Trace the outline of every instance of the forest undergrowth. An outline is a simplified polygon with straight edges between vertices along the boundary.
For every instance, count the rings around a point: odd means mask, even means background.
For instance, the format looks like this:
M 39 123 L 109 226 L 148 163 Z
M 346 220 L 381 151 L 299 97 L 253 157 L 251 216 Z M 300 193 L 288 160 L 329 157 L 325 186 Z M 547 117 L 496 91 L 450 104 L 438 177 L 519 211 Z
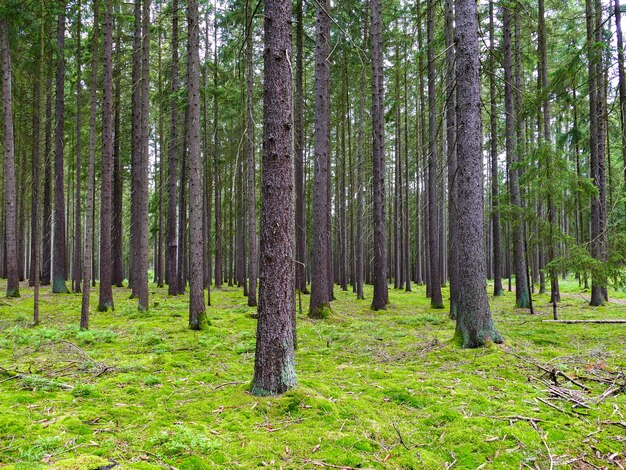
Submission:
M 209 326 L 198 333 L 187 328 L 187 297 L 168 297 L 166 290 L 150 286 L 150 311 L 139 314 L 126 289 L 114 289 L 116 311 L 93 314 L 90 331 L 79 331 L 80 303 L 76 295 L 41 294 L 41 326 L 31 327 L 32 290 L 22 285 L 22 299 L 0 300 L 0 467 L 20 469 L 227 468 L 340 468 L 581 469 L 626 468 L 626 324 L 555 324 L 543 322 L 553 315 L 548 296 L 535 296 L 536 316 L 514 308 L 515 296 L 511 293 L 490 300 L 495 320 L 507 342 L 474 350 L 462 350 L 453 342 L 454 326 L 445 310 L 431 310 L 422 286 L 409 293 L 391 289 L 388 311 L 370 311 L 371 291 L 367 285 L 363 302 L 336 288 L 331 317 L 314 322 L 298 311 L 297 387 L 278 398 L 258 398 L 249 393 L 254 361 L 256 318 L 239 289 L 226 288 L 212 292 L 213 306 L 208 308 Z M 625 293 L 609 291 L 616 300 L 602 307 L 589 307 L 576 281 L 562 283 L 563 298 L 558 311 L 562 319 L 626 319 Z M 308 296 L 303 296 L 302 306 L 308 306 Z M 98 298 L 92 295 L 93 312 Z

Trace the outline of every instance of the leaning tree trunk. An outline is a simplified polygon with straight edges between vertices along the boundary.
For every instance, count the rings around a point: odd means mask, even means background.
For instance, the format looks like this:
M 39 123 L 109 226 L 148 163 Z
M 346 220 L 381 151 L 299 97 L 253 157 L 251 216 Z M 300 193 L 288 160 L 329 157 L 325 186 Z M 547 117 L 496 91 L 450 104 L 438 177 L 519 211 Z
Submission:
M 206 320 L 204 297 L 203 253 L 203 244 L 202 221 L 203 217 L 201 171 L 200 136 L 200 96 L 199 43 L 198 0 L 189 0 L 187 16 L 188 20 L 188 55 L 187 59 L 188 75 L 189 119 L 188 129 L 189 137 L 188 141 L 189 151 L 188 161 L 189 169 L 189 203 L 190 207 L 189 220 L 189 244 L 190 256 L 189 267 L 190 273 L 189 328 L 199 330 Z
M 66 225 L 64 179 L 64 89 L 65 73 L 64 53 L 65 33 L 65 5 L 61 5 L 57 26 L 57 52 L 56 75 L 56 92 L 55 115 L 56 119 L 55 134 L 54 187 L 54 248 L 52 276 L 52 293 L 68 293 L 66 282 L 67 263 L 66 258 Z
M 112 0 L 107 0 L 104 24 L 103 57 L 103 103 L 102 134 L 101 207 L 100 211 L 101 221 L 100 244 L 100 290 L 98 311 L 106 311 L 114 308 L 112 292 L 112 266 L 110 262 L 111 254 L 112 191 L 113 160 L 113 131 L 112 82 L 113 78 L 112 69 Z
M 371 5 L 371 58 L 372 80 L 372 111 L 373 143 L 372 150 L 374 237 L 374 258 L 373 275 L 374 293 L 371 307 L 375 310 L 385 309 L 388 302 L 387 263 L 387 252 L 385 226 L 386 220 L 385 211 L 385 189 L 384 134 L 384 92 L 382 39 L 381 0 L 372 0 Z
M 8 24 L 6 19 L 0 19 L 0 51 L 2 63 L 2 87 L 4 130 L 4 151 L 5 205 L 6 242 L 7 284 L 6 297 L 19 297 L 19 278 L 17 252 L 17 235 L 16 231 L 17 205 L 15 171 L 15 163 L 12 98 L 12 80 L 11 61 L 8 34 Z
M 470 348 L 481 346 L 489 341 L 500 343 L 504 340 L 493 324 L 485 284 L 486 274 L 483 219 L 484 207 L 482 174 L 480 70 L 478 35 L 478 18 L 475 0 L 456 0 L 456 36 L 457 54 L 456 62 L 457 98 L 457 153 L 458 165 L 456 175 L 456 189 L 458 193 L 458 200 L 464 202 L 463 210 L 456 210 L 454 222 L 457 226 L 454 230 L 458 261 L 457 282 L 458 295 L 457 300 L 457 335 L 462 338 L 463 347 Z
M 320 0 L 317 5 L 316 48 L 315 61 L 315 120 L 313 206 L 313 253 L 311 259 L 312 277 L 309 316 L 313 318 L 323 318 L 329 315 L 330 307 L 330 292 L 328 287 L 330 274 L 328 268 L 331 248 L 327 231 L 329 224 L 328 217 L 329 195 L 329 138 L 330 134 L 329 83 L 330 19 L 328 13 L 331 4 L 326 0 Z
M 295 274 L 294 261 L 295 241 L 293 195 L 293 106 L 291 66 L 291 0 L 265 0 L 264 97 L 264 124 L 261 231 L 260 252 L 260 285 L 255 363 L 252 393 L 256 395 L 270 395 L 282 393 L 296 385 L 293 321 L 295 314 Z

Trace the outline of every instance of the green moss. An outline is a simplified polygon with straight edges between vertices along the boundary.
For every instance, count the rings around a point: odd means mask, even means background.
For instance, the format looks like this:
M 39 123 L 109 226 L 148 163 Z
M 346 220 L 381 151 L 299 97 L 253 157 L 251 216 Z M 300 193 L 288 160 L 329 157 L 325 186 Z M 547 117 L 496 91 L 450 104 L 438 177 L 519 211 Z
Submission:
M 594 447 L 604 454 L 623 453 L 622 428 L 596 424 L 613 419 L 614 406 L 626 409 L 626 394 L 614 395 L 587 411 L 585 419 L 544 406 L 537 398 L 546 396 L 541 387 L 527 378 L 540 372 L 511 353 L 559 368 L 572 377 L 584 376 L 589 370 L 614 371 L 626 368 L 622 328 L 614 325 L 560 325 L 540 323 L 551 315 L 548 296 L 535 296 L 536 316 L 515 309 L 515 295 L 509 292 L 490 300 L 496 328 L 506 336 L 507 344 L 469 350 L 455 346 L 455 325 L 444 311 L 431 310 L 423 288 L 415 285 L 412 293 L 391 289 L 389 309 L 376 312 L 369 310 L 369 301 L 357 301 L 352 293 L 336 290 L 332 316 L 316 322 L 301 314 L 297 317 L 299 346 L 294 361 L 284 370 L 284 381 L 296 386 L 280 396 L 255 396 L 249 392 L 253 372 L 256 322 L 239 289 L 227 288 L 212 291 L 212 305 L 206 312 L 212 324 L 201 331 L 189 331 L 187 296 L 168 297 L 166 288 L 151 286 L 153 309 L 141 315 L 126 288 L 114 288 L 115 310 L 92 315 L 90 332 L 79 331 L 80 296 L 54 296 L 42 287 L 41 326 L 29 328 L 33 303 L 26 288 L 21 299 L 6 299 L 0 310 L 0 367 L 29 373 L 34 378 L 5 380 L 0 386 L 0 462 L 10 468 L 91 468 L 91 458 L 101 466 L 116 460 L 121 468 L 156 469 L 167 465 L 182 469 L 223 468 L 253 468 L 265 461 L 270 468 L 307 468 L 303 460 L 314 459 L 340 467 L 442 469 L 456 458 L 455 468 L 518 468 L 525 464 L 548 469 L 550 460 L 540 434 L 545 435 L 553 456 L 584 457 L 601 468 L 607 464 L 596 457 Z M 565 282 L 560 284 L 564 299 L 558 311 L 562 318 L 623 318 L 623 305 L 615 302 L 594 310 L 580 297 L 577 282 Z M 539 432 L 523 421 L 511 422 L 491 416 L 537 416 Z M 70 348 L 51 348 L 62 339 L 77 344 L 92 358 L 90 362 Z M 606 387 L 592 382 L 590 396 L 599 396 Z M 626 299 L 626 293 L 611 291 L 610 298 Z M 97 376 L 96 364 L 111 367 Z M 366 285 L 365 298 L 372 299 L 372 289 Z M 409 449 L 400 445 L 398 431 Z M 91 300 L 97 305 L 97 290 Z

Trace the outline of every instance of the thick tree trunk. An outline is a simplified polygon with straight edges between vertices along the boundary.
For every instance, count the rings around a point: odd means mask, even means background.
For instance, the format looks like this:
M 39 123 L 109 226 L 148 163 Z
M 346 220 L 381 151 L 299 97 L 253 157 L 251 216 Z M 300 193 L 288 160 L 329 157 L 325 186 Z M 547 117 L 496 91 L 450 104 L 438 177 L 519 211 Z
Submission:
M 106 311 L 114 308 L 112 289 L 111 241 L 112 203 L 113 147 L 112 82 L 113 78 L 112 69 L 112 0 L 107 0 L 104 24 L 103 57 L 103 91 L 102 142 L 101 197 L 100 270 L 100 290 L 98 311 Z M 131 264 L 135 263 L 134 259 Z
M 456 185 L 459 201 L 464 201 L 464 209 L 456 211 L 455 218 L 458 223 L 455 233 L 458 259 L 457 335 L 462 339 L 463 348 L 479 347 L 489 341 L 500 343 L 504 340 L 493 324 L 485 284 L 486 274 L 484 240 L 482 167 L 480 89 L 480 73 L 477 12 L 474 0 L 456 0 L 457 57 L 456 62 L 457 98 L 458 166 L 456 174 Z
M 58 16 L 57 31 L 56 88 L 55 116 L 56 120 L 55 131 L 55 148 L 54 171 L 55 176 L 54 187 L 54 248 L 52 278 L 52 293 L 68 293 L 66 282 L 67 261 L 66 254 L 66 224 L 64 178 L 64 91 L 65 71 L 64 54 L 65 32 L 65 5 L 63 4 Z
M 6 19 L 0 19 L 0 51 L 2 63 L 2 86 L 4 133 L 4 168 L 5 190 L 6 255 L 7 271 L 7 284 L 6 297 L 19 297 L 19 275 L 17 253 L 17 237 L 16 230 L 17 204 L 15 170 L 15 161 L 13 123 L 12 94 L 12 77 L 10 49 L 8 35 L 8 24 Z
M 187 16 L 188 20 L 188 55 L 187 62 L 188 72 L 189 122 L 188 126 L 189 138 L 188 142 L 189 148 L 189 200 L 190 210 L 189 217 L 190 281 L 189 328 L 199 330 L 206 321 L 204 297 L 203 258 L 202 209 L 201 166 L 200 143 L 200 82 L 199 59 L 199 37 L 198 4 L 197 0 L 189 0 Z
M 171 45 L 172 55 L 171 68 L 170 123 L 170 132 L 168 150 L 168 200 L 167 223 L 167 259 L 168 295 L 175 295 L 179 294 L 178 283 L 177 256 L 178 250 L 177 226 L 176 222 L 178 169 L 178 75 L 178 0 L 172 0 L 172 26 Z
M 252 393 L 256 395 L 270 395 L 282 393 L 296 385 L 295 360 L 294 355 L 295 279 L 294 259 L 295 243 L 293 196 L 293 114 L 291 64 L 291 0 L 266 0 L 265 5 L 264 96 L 264 126 L 261 231 L 260 254 L 260 283 L 255 365 Z
M 330 122 L 329 99 L 329 85 L 330 19 L 328 13 L 331 4 L 326 0 L 320 0 L 317 5 L 316 48 L 315 61 L 315 106 L 314 163 L 313 216 L 313 254 L 311 258 L 312 278 L 309 316 L 315 318 L 323 318 L 329 315 L 331 298 L 328 284 L 332 282 L 332 275 L 329 269 L 331 246 L 329 232 L 329 181 L 330 163 L 329 148 Z
M 374 237 L 374 258 L 373 275 L 374 293 L 371 308 L 375 310 L 385 309 L 388 302 L 387 263 L 385 200 L 384 121 L 384 92 L 382 39 L 381 0 L 371 0 L 371 43 L 372 95 L 372 124 L 373 132 L 372 161 Z

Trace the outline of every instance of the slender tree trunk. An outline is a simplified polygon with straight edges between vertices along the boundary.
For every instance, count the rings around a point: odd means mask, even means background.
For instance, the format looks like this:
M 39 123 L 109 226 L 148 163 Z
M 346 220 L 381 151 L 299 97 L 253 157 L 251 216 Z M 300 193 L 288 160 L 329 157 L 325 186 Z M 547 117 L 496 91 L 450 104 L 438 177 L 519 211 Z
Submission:
M 364 212 L 363 192 L 364 192 L 363 184 L 364 120 L 366 69 L 366 64 L 362 64 L 359 86 L 358 132 L 357 153 L 357 209 L 356 220 L 357 224 L 356 243 L 356 279 L 355 279 L 357 299 L 364 299 L 363 289 L 365 260 L 364 259 L 364 240 L 365 236 L 364 231 L 365 226 L 363 222 Z M 368 23 L 368 6 L 367 2 L 364 8 L 362 48 L 366 49 L 367 45 Z
M 170 120 L 170 133 L 168 151 L 168 200 L 167 223 L 167 242 L 168 246 L 167 255 L 168 289 L 168 295 L 175 295 L 179 294 L 178 283 L 178 274 L 177 265 L 178 245 L 176 217 L 177 202 L 178 146 L 178 66 L 178 0 L 172 0 L 172 24 L 171 47 L 172 52 L 171 71 Z
M 94 20 L 92 47 L 92 54 L 90 92 L 90 100 L 89 141 L 87 187 L 86 216 L 84 246 L 84 260 L 82 276 L 83 280 L 80 327 L 82 329 L 88 329 L 89 325 L 89 317 L 90 295 L 93 258 L 94 228 L 95 182 L 95 125 L 96 121 L 97 79 L 98 49 L 99 21 L 99 0 L 94 0 L 93 4 Z M 111 6 L 107 4 L 107 16 L 110 7 Z M 106 2 L 110 4 L 112 0 Z
M 179 193 L 178 224 L 178 266 L 177 270 L 178 274 L 178 294 L 184 294 L 186 287 L 188 277 L 187 268 L 187 239 L 188 235 L 187 226 L 187 197 L 186 199 L 188 180 L 187 173 L 188 137 L 189 107 L 186 105 L 183 120 L 182 141 L 182 145 L 180 149 L 180 170 Z M 189 82 L 187 77 L 185 85 Z
M 624 178 L 624 191 L 626 194 L 626 75 L 624 63 L 624 45 L 621 27 L 621 9 L 619 0 L 614 0 L 614 13 L 616 26 L 617 44 L 618 71 L 619 83 L 620 122 L 621 128 L 622 155 L 624 166 L 623 176 Z
M 453 0 L 445 0 L 445 27 L 446 65 L 446 130 L 448 185 L 449 200 L 448 205 L 448 216 L 449 222 L 448 241 L 449 253 L 448 264 L 450 291 L 450 318 L 456 319 L 458 297 L 457 274 L 458 270 L 457 241 L 458 220 L 456 214 L 459 209 L 457 195 L 457 138 L 455 72 L 455 45 L 454 40 L 455 28 L 454 24 L 455 18 Z M 460 34 L 466 34 L 469 32 L 460 32 Z
M 456 0 L 456 33 L 457 57 L 456 62 L 457 98 L 458 166 L 456 174 L 456 184 L 459 201 L 464 201 L 464 208 L 455 212 L 455 219 L 458 224 L 454 232 L 457 239 L 458 273 L 458 285 L 457 335 L 465 348 L 479 347 L 489 341 L 500 343 L 504 340 L 493 324 L 485 284 L 486 276 L 483 215 L 484 209 L 482 174 L 480 69 L 478 35 L 478 19 L 476 2 L 472 0 Z
M 64 181 L 64 93 L 65 70 L 64 55 L 65 33 L 65 6 L 63 3 L 58 15 L 57 32 L 56 87 L 55 115 L 56 119 L 55 132 L 55 150 L 54 171 L 55 175 L 54 188 L 54 250 L 52 275 L 53 281 L 52 289 L 53 293 L 68 293 L 66 282 L 67 263 L 66 250 L 66 223 Z
M 72 290 L 77 293 L 81 291 L 81 268 L 82 240 L 81 227 L 82 223 L 81 206 L 81 186 L 82 142 L 82 88 L 81 61 L 82 57 L 81 40 L 81 1 L 78 0 L 77 7 L 76 46 L 76 144 L 75 191 L 75 209 L 74 252 L 72 261 L 73 265 L 72 272 Z
M 115 71 L 114 116 L 113 172 L 113 195 L 112 258 L 112 283 L 118 287 L 122 287 L 124 278 L 123 259 L 123 183 L 120 145 L 121 147 L 121 59 L 121 28 L 118 26 L 115 57 L 116 62 Z
M 255 177 L 256 173 L 255 156 L 254 115 L 254 80 L 253 57 L 253 37 L 252 33 L 253 25 L 252 4 L 251 0 L 247 0 L 246 6 L 247 14 L 247 43 L 246 54 L 247 88 L 247 120 L 246 124 L 247 134 L 247 209 L 248 241 L 249 245 L 248 254 L 249 259 L 248 266 L 248 306 L 257 306 L 257 280 L 258 274 L 257 263 L 258 259 L 257 248 L 256 207 L 256 198 Z M 302 285 L 297 284 L 296 288 L 301 288 Z M 304 263 L 304 259 L 300 260 L 295 260 Z M 296 186 L 298 180 L 296 174 Z M 305 217 L 302 209 L 302 217 Z
M 443 308 L 439 267 L 440 249 L 439 251 L 437 192 L 437 171 L 436 164 L 437 160 L 436 129 L 436 105 L 434 37 L 434 7 L 433 0 L 428 0 L 427 23 L 428 63 L 428 101 L 429 133 L 428 140 L 429 144 L 428 173 L 428 239 L 430 254 L 430 276 L 431 308 Z
M 214 181 L 215 201 L 215 279 L 215 288 L 221 288 L 223 281 L 223 266 L 222 253 L 223 247 L 221 213 L 221 193 L 219 159 L 220 150 L 218 121 L 219 111 L 218 106 L 219 102 L 218 97 L 218 55 L 217 32 L 217 13 L 214 16 L 214 64 L 213 84 L 214 92 L 214 106 L 213 125 L 214 129 L 213 148 Z
M 101 199 L 100 268 L 100 290 L 98 311 L 106 311 L 114 308 L 112 292 L 112 266 L 110 262 L 111 256 L 112 191 L 113 161 L 112 84 L 112 0 L 106 0 L 106 5 L 104 25 L 103 60 L 103 93 L 102 140 Z
M 17 237 L 16 230 L 17 204 L 15 170 L 14 136 L 13 123 L 12 92 L 12 72 L 10 50 L 8 35 L 8 24 L 6 19 L 0 19 L 0 51 L 2 63 L 2 86 L 4 133 L 4 168 L 5 190 L 6 257 L 7 263 L 7 284 L 6 297 L 19 297 L 19 277 L 17 253 Z
M 506 149 L 508 169 L 510 199 L 515 211 L 512 222 L 513 256 L 515 274 L 516 296 L 516 307 L 521 308 L 529 308 L 530 302 L 526 271 L 524 240 L 524 226 L 521 212 L 522 206 L 519 189 L 518 176 L 518 171 L 516 167 L 517 157 L 517 139 L 515 129 L 517 116 L 514 104 L 511 33 L 511 12 L 509 6 L 504 6 L 504 69 L 505 75 Z
M 42 228 L 41 285 L 50 285 L 51 281 L 51 252 L 52 230 L 52 214 L 51 210 L 52 206 L 51 182 L 52 178 L 51 144 L 52 124 L 52 75 L 51 70 L 48 70 L 48 76 L 46 86 L 46 99 L 44 148 L 44 174 Z
M 315 318 L 323 318 L 329 315 L 330 307 L 330 290 L 327 285 L 332 282 L 332 275 L 329 269 L 331 248 L 329 232 L 329 174 L 330 170 L 329 137 L 330 133 L 329 88 L 330 19 L 328 14 L 330 6 L 329 0 L 320 0 L 317 5 L 316 47 L 315 62 L 315 117 L 313 213 L 313 254 L 311 258 L 312 278 L 309 316 Z
M 372 96 L 372 125 L 373 131 L 372 162 L 374 233 L 374 292 L 371 309 L 376 310 L 384 310 L 388 302 L 387 265 L 387 256 L 385 226 L 386 221 L 385 210 L 385 195 L 384 128 L 384 92 L 382 39 L 381 0 L 371 0 L 371 42 Z
M 295 283 L 294 255 L 295 243 L 293 196 L 293 115 L 291 61 L 291 0 L 266 0 L 265 5 L 264 100 L 264 126 L 261 229 L 260 256 L 260 273 L 259 308 L 254 375 L 251 392 L 256 395 L 272 395 L 282 393 L 296 385 L 294 349 Z
M 497 122 L 497 106 L 496 102 L 497 96 L 495 70 L 496 72 L 494 21 L 494 2 L 490 0 L 489 7 L 489 36 L 490 52 L 489 56 L 490 74 L 489 78 L 490 96 L 490 149 L 491 171 L 492 235 L 493 249 L 493 267 L 494 289 L 494 296 L 499 296 L 503 295 L 501 263 L 500 224 L 499 201 L 498 147 Z

